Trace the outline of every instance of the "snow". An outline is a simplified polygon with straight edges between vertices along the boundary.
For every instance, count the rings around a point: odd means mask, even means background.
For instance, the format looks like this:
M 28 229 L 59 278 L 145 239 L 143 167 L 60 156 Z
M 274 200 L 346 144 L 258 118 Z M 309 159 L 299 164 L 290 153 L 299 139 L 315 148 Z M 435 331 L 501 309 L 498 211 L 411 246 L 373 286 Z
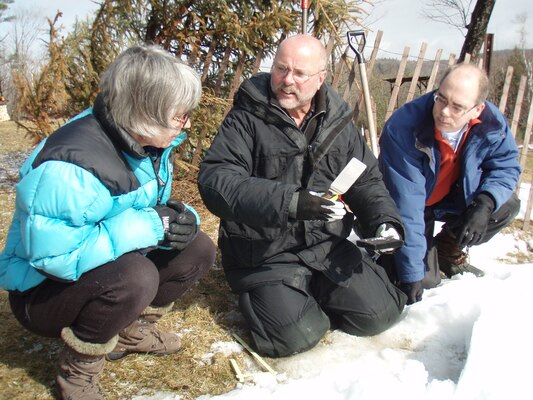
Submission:
M 378 399 L 435 400 L 468 400 L 533 399 L 533 389 L 529 379 L 533 369 L 529 364 L 533 357 L 533 323 L 532 300 L 533 264 L 516 264 L 518 255 L 530 251 L 527 243 L 514 234 L 499 234 L 487 243 L 470 249 L 470 262 L 485 271 L 485 277 L 477 278 L 470 274 L 459 275 L 443 281 L 437 288 L 426 290 L 422 301 L 406 307 L 398 323 L 382 334 L 366 338 L 350 336 L 340 331 L 332 331 L 313 349 L 304 353 L 280 359 L 268 360 L 278 375 L 262 372 L 250 357 L 249 364 L 240 366 L 248 376 L 244 383 L 238 383 L 235 390 L 219 396 L 202 395 L 196 400 L 264 400 L 304 399 L 309 400 L 372 400 Z M 213 343 L 212 352 L 223 352 L 227 355 L 244 350 L 234 342 Z M 135 400 L 179 400 L 177 393 L 159 393 L 151 397 L 134 397 Z M 518 219 L 524 216 L 529 186 L 521 184 L 522 209 Z

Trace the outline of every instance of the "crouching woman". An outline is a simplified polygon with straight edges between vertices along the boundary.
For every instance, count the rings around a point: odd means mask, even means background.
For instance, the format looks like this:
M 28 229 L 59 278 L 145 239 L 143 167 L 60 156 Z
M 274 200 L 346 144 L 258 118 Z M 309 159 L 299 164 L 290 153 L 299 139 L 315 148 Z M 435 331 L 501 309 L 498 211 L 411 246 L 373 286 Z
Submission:
M 92 108 L 83 112 L 40 143 L 22 166 L 16 190 L 16 208 L 3 252 L 0 256 L 0 286 L 9 291 L 9 301 L 15 317 L 28 330 L 45 337 L 61 337 L 65 345 L 59 360 L 56 385 L 60 399 L 103 399 L 97 380 L 106 360 L 117 360 L 131 353 L 173 354 L 181 347 L 177 334 L 159 332 L 154 323 L 173 307 L 174 302 L 214 264 L 215 245 L 199 228 L 199 217 L 191 207 L 171 197 L 173 151 L 186 137 L 185 129 L 190 127 L 189 113 L 198 105 L 201 94 L 201 81 L 192 69 L 161 48 L 154 46 L 137 46 L 123 51 L 102 75 L 99 93 Z

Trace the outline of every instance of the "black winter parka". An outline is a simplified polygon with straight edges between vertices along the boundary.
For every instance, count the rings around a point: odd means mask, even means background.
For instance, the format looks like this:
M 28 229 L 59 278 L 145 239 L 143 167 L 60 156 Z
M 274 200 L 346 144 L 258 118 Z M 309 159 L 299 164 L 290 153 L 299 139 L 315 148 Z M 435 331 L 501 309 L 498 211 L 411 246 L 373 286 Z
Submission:
M 270 74 L 263 73 L 255 76 L 243 83 L 236 94 L 233 107 L 226 117 L 201 165 L 198 179 L 199 191 L 208 209 L 220 218 L 219 245 L 222 255 L 222 262 L 229 284 L 233 290 L 239 292 L 269 281 L 284 281 L 292 285 L 296 278 L 289 267 L 295 264 L 304 265 L 322 272 L 336 284 L 343 285 L 363 259 L 360 250 L 346 239 L 351 233 L 355 214 L 359 237 L 373 237 L 379 225 L 385 222 L 392 223 L 403 236 L 403 228 L 399 214 L 383 182 L 374 156 L 352 122 L 352 112 L 349 107 L 330 86 L 324 84 L 315 97 L 316 133 L 310 143 L 291 117 L 279 105 L 270 92 Z M 317 221 L 299 221 L 289 218 L 289 206 L 294 193 L 301 188 L 324 193 L 353 156 L 368 166 L 362 175 L 342 198 L 351 210 L 342 220 L 329 222 Z

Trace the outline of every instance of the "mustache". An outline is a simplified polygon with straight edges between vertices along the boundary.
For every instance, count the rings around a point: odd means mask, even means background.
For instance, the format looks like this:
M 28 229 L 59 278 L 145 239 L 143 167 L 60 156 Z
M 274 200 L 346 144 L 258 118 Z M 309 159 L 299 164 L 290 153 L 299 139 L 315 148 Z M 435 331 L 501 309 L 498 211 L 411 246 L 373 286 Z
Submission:
M 275 89 L 276 91 L 281 90 L 288 94 L 297 94 L 298 92 L 297 88 L 296 87 L 292 85 L 286 86 L 282 84 L 279 84 Z

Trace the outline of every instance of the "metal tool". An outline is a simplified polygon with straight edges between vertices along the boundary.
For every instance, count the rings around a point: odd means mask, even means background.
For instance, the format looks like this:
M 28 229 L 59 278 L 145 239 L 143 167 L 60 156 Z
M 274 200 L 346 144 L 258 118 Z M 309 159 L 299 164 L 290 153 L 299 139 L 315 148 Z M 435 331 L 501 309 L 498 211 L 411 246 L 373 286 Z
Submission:
M 366 42 L 366 35 L 364 31 L 360 30 L 356 31 L 351 31 L 347 32 L 348 43 L 351 49 L 355 52 L 359 66 L 360 73 L 362 84 L 368 123 L 372 151 L 377 158 L 379 152 L 377 140 L 377 134 L 372 111 L 371 99 L 368 86 L 368 81 L 366 71 L 366 67 L 364 59 L 363 52 Z
M 343 169 L 337 177 L 332 183 L 328 191 L 328 195 L 335 196 L 341 195 L 347 192 L 348 190 L 364 171 L 366 167 L 366 165 L 357 159 L 353 157 L 350 161 Z

